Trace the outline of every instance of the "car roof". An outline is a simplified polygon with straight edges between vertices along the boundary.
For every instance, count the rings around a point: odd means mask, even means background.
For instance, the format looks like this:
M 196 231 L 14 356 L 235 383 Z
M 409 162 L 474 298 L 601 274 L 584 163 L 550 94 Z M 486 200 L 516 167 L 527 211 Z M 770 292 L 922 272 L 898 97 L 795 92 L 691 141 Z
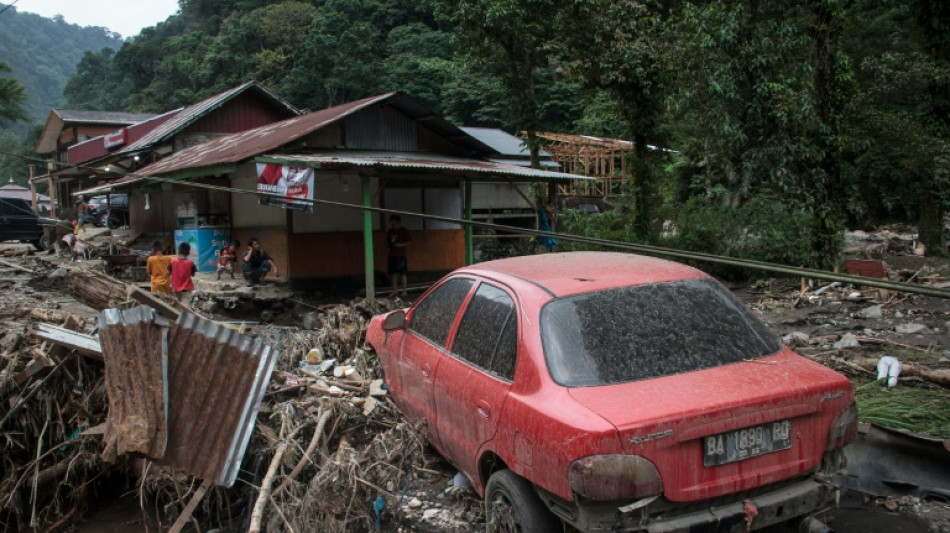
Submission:
M 494 273 L 509 275 L 532 283 L 543 288 L 558 297 L 619 287 L 710 277 L 702 271 L 676 262 L 633 254 L 609 252 L 566 252 L 515 257 L 479 263 L 461 270 L 490 276 Z

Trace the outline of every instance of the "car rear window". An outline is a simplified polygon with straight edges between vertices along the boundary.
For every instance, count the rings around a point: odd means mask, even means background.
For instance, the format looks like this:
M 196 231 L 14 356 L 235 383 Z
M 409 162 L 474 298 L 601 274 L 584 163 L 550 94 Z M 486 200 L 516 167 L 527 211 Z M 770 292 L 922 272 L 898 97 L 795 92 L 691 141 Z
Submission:
M 780 350 L 780 343 L 751 312 L 725 288 L 713 281 L 705 279 L 636 286 L 583 294 L 552 300 L 544 308 L 540 319 L 544 354 L 552 379 L 564 386 L 591 386 L 621 383 L 694 371 L 767 356 Z

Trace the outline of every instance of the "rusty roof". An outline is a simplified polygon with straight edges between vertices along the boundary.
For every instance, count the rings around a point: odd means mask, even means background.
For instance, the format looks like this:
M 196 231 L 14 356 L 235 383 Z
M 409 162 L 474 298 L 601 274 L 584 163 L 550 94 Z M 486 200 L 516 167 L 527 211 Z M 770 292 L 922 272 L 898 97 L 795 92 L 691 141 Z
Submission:
M 160 462 L 221 485 L 231 486 L 236 479 L 244 453 L 248 444 L 266 387 L 279 353 L 258 339 L 254 339 L 191 313 L 181 313 L 169 337 L 168 357 L 169 395 L 168 446 Z
M 492 149 L 442 118 L 436 115 L 423 104 L 408 96 L 398 92 L 391 92 L 340 105 L 242 132 L 221 137 L 171 155 L 140 170 L 142 175 L 161 175 L 183 170 L 237 163 L 279 148 L 370 106 L 384 102 L 413 118 L 426 118 L 424 126 L 472 154 L 486 155 L 492 153 Z
M 118 454 L 139 453 L 153 457 L 160 457 L 166 452 L 167 438 L 167 405 L 168 389 L 167 372 L 169 323 L 150 307 L 140 306 L 129 310 L 108 309 L 99 314 L 99 336 L 105 367 L 105 386 L 109 403 L 109 413 L 105 437 L 104 459 L 111 462 Z
M 299 115 L 300 111 L 284 100 L 255 81 L 250 81 L 186 107 L 174 117 L 153 130 L 138 140 L 114 154 L 125 154 L 137 152 L 167 140 L 206 115 L 211 111 L 220 107 L 237 96 L 249 90 L 258 91 L 266 97 L 284 107 L 293 115 Z

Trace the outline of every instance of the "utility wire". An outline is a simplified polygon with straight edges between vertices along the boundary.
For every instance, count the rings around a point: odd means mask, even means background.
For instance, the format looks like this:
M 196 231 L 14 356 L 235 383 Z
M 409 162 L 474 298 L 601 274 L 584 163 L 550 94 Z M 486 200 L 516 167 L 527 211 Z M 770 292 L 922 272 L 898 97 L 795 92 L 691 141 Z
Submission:
M 4 13 L 6 11 L 10 8 L 14 6 L 19 0 L 13 0 L 13 2 L 6 6 L 1 10 L 0 9 L 0 14 Z
M 387 208 L 360 205 L 329 200 L 293 198 L 283 195 L 225 186 L 199 183 L 133 173 L 115 173 L 142 179 L 149 182 L 185 185 L 192 188 L 239 194 L 246 194 L 305 203 L 360 210 L 376 213 L 394 214 L 512 233 L 531 236 L 551 237 L 568 242 L 575 242 L 630 251 L 648 255 L 718 264 L 781 274 L 848 283 L 903 292 L 920 294 L 942 298 L 950 298 L 950 289 L 857 276 L 802 267 L 795 267 L 779 264 L 661 247 L 586 237 L 497 224 Z M 12 155 L 29 159 L 34 159 L 23 155 L 0 152 L 0 154 Z M 80 165 L 67 165 L 79 169 Z

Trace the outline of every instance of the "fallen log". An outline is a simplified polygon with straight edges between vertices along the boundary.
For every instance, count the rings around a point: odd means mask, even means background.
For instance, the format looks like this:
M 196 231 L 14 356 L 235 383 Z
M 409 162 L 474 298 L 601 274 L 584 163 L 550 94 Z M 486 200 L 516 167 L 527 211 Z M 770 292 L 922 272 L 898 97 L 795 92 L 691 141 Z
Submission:
M 34 273 L 33 269 L 28 268 L 9 261 L 4 260 L 0 260 L 0 265 L 15 269 L 21 271 L 29 273 Z
M 127 300 L 127 291 L 126 284 L 108 275 L 90 270 L 72 270 L 67 277 L 70 294 L 86 305 L 98 311 L 117 307 L 121 303 Z

